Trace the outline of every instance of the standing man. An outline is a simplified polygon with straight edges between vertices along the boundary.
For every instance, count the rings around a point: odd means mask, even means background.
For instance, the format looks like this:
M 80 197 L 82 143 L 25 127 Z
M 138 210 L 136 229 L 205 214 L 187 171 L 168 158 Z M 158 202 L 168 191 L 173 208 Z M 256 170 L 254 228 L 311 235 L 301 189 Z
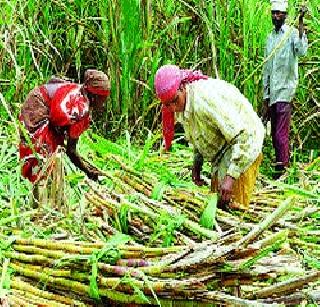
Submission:
M 299 18 L 299 30 L 285 24 L 287 13 L 288 4 L 287 0 L 271 0 L 271 15 L 274 28 L 267 38 L 265 53 L 266 62 L 265 63 L 263 73 L 264 99 L 264 104 L 262 110 L 262 119 L 265 124 L 271 118 L 271 128 L 273 147 L 275 148 L 276 162 L 274 179 L 278 179 L 284 172 L 289 163 L 289 138 L 291 114 L 292 107 L 290 102 L 294 96 L 298 81 L 298 57 L 306 54 L 308 41 L 304 32 L 303 19 L 306 10 L 305 6 L 301 8 Z

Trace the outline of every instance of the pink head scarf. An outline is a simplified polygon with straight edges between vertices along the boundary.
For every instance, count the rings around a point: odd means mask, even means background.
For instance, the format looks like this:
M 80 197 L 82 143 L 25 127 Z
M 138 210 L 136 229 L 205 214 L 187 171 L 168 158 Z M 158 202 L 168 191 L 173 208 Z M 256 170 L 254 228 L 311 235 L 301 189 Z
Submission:
M 186 83 L 190 83 L 197 80 L 204 79 L 208 79 L 209 76 L 203 75 L 201 71 L 186 70 L 182 69 L 175 65 L 165 65 L 160 67 L 156 73 L 155 78 L 155 86 L 157 97 L 163 102 L 168 102 L 174 99 L 175 95 L 181 84 Z
M 180 69 L 177 65 L 164 65 L 157 70 L 155 77 L 155 83 L 156 95 L 163 103 L 172 101 L 175 97 L 176 93 L 179 88 L 181 84 L 191 83 L 194 81 L 202 79 L 208 79 L 209 76 L 203 75 L 201 71 L 185 70 Z M 174 137 L 174 113 L 166 105 L 162 105 L 162 131 L 166 150 L 169 150 L 171 147 L 172 141 Z

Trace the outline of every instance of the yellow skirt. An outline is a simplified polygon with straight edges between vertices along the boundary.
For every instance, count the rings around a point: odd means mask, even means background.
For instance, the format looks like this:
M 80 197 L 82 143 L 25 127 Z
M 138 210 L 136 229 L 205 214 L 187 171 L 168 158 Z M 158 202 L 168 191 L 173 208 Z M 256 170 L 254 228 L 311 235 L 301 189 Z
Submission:
M 231 200 L 231 204 L 234 203 L 235 207 L 239 207 L 243 209 L 248 209 L 250 201 L 255 184 L 258 173 L 259 167 L 262 161 L 262 152 L 257 158 L 253 164 L 243 173 L 240 176 L 233 184 L 233 195 Z M 211 181 L 211 192 L 218 192 L 219 183 L 216 177 L 213 177 Z

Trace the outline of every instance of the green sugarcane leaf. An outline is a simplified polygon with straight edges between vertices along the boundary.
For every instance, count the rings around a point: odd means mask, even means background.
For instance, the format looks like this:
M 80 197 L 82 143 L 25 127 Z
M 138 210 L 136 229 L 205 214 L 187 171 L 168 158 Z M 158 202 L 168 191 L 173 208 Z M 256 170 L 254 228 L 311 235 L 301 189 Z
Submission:
M 177 215 L 179 214 L 174 215 L 170 214 L 167 212 L 162 212 L 158 219 L 156 226 L 154 227 L 154 231 L 150 239 L 150 243 L 154 242 L 159 239 L 161 239 L 163 243 L 162 244 L 163 247 L 166 247 L 171 246 L 174 241 L 174 235 L 175 231 L 179 229 L 183 224 L 185 220 L 186 219 L 184 215 Z
M 119 215 L 119 220 L 121 231 L 122 233 L 127 234 L 128 234 L 129 228 L 128 216 L 129 212 L 129 208 L 128 204 L 121 204 Z
M 66 176 L 66 180 L 69 182 L 72 187 L 74 187 L 78 185 L 85 177 L 83 173 L 74 173 L 70 174 Z
M 98 300 L 100 299 L 99 290 L 97 281 L 98 273 L 98 262 L 101 258 L 106 263 L 115 264 L 117 260 L 121 258 L 120 251 L 116 246 L 120 244 L 124 244 L 131 240 L 129 236 L 122 234 L 116 234 L 111 237 L 107 242 L 105 246 L 100 250 L 95 250 L 92 254 L 89 259 L 89 263 L 91 263 L 92 268 L 90 277 L 89 278 L 89 294 L 91 298 Z
M 116 246 L 119 245 L 123 245 L 129 242 L 131 238 L 130 237 L 130 236 L 120 233 L 118 233 L 113 235 L 108 239 L 107 244 L 110 245 Z
M 10 259 L 6 258 L 5 258 L 2 264 L 2 269 L 0 283 L 0 297 L 1 297 L 5 296 L 10 289 L 10 284 L 11 276 L 14 270 L 9 267 Z
M 310 266 L 308 267 L 318 269 L 320 270 L 320 263 L 319 259 L 313 257 L 308 255 L 309 254 L 305 251 L 303 251 L 303 260 L 307 266 Z
M 215 226 L 216 222 L 215 220 L 217 207 L 218 198 L 217 193 L 214 193 L 209 199 L 206 207 L 201 216 L 200 221 L 200 225 L 206 228 L 211 229 Z
M 97 281 L 98 271 L 98 267 L 97 250 L 91 257 L 92 265 L 92 269 L 91 274 L 89 278 L 89 296 L 94 299 L 98 300 L 100 298 L 98 286 Z
M 128 275 L 127 275 L 122 278 L 121 279 L 121 283 L 125 284 L 131 287 L 134 291 L 134 295 L 137 295 L 141 301 L 146 303 L 148 304 L 152 303 L 150 301 L 145 295 L 142 289 L 141 289 L 134 283 L 135 279 Z
M 165 184 L 163 182 L 159 182 L 161 183 L 158 183 L 154 186 L 152 191 L 151 198 L 154 200 L 161 201 L 164 193 L 165 188 Z
M 250 258 L 242 264 L 241 264 L 239 268 L 241 271 L 244 270 L 248 270 L 259 260 L 265 257 L 270 253 L 272 252 L 280 249 L 285 240 L 280 240 L 280 241 L 273 244 L 274 245 L 269 246 L 264 249 L 260 250 L 258 254 Z

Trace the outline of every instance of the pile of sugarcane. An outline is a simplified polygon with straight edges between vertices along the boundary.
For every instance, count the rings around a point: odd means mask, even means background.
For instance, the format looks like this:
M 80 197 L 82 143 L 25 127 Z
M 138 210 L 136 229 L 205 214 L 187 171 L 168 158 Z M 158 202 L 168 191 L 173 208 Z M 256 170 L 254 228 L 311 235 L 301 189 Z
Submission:
M 280 183 L 266 182 L 254 195 L 248 211 L 225 212 L 213 206 L 214 220 L 211 228 L 201 225 L 201 217 L 209 205 L 210 195 L 204 191 L 161 187 L 155 175 L 149 171 L 137 172 L 121 158 L 112 156 L 121 168 L 104 173 L 110 184 L 103 185 L 87 181 L 88 188 L 85 194 L 87 205 L 85 219 L 97 227 L 91 231 L 91 242 L 83 242 L 72 239 L 64 240 L 25 239 L 21 236 L 1 237 L 2 275 L 2 284 L 8 275 L 12 281 L 6 297 L 12 305 L 32 306 L 40 303 L 47 306 L 90 305 L 112 301 L 143 304 L 161 304 L 161 299 L 178 300 L 189 300 L 236 305 L 252 305 L 273 303 L 298 304 L 304 301 L 320 302 L 320 252 L 319 241 L 320 227 L 318 183 L 314 182 L 311 189 L 297 188 Z M 184 162 L 178 167 L 188 169 Z
M 301 264 L 299 257 L 284 246 L 289 234 L 288 230 L 281 230 L 265 237 L 264 232 L 277 222 L 293 204 L 294 199 L 290 198 L 281 203 L 279 207 L 264 219 L 261 223 L 257 224 L 245 235 L 236 240 L 229 240 L 224 236 L 218 236 L 214 239 L 196 243 L 154 248 L 136 244 L 114 240 L 107 243 L 93 243 L 31 239 L 16 237 L 2 238 L 3 245 L 2 256 L 6 261 L 6 268 L 14 271 L 11 286 L 10 298 L 14 297 L 15 302 L 30 304 L 42 301 L 52 306 L 71 302 L 76 305 L 81 302 L 93 304 L 94 300 L 109 299 L 123 302 L 158 303 L 160 298 L 177 299 L 189 299 L 220 302 L 255 303 L 266 300 L 272 295 L 276 299 L 287 302 L 292 300 L 291 293 L 297 301 L 298 290 L 320 279 L 320 270 L 306 270 Z M 299 300 L 318 293 L 309 291 Z M 284 276 L 292 276 L 284 282 L 277 281 Z M 241 298 L 234 294 L 239 292 L 241 286 Z
M 204 191 L 173 188 L 167 186 L 159 199 L 151 198 L 158 184 L 157 179 L 146 172 L 141 174 L 126 165 L 117 157 L 113 157 L 120 165 L 122 170 L 104 174 L 114 182 L 111 190 L 88 182 L 89 191 L 86 195 L 89 202 L 102 217 L 104 221 L 123 220 L 131 230 L 131 234 L 135 233 L 137 238 L 145 244 L 164 214 L 174 217 L 174 221 L 181 221 L 182 232 L 176 231 L 178 242 L 186 243 L 194 241 L 201 242 L 204 238 L 214 240 L 227 234 L 232 234 L 228 237 L 236 239 L 239 233 L 245 233 L 270 214 L 286 199 L 295 192 L 294 205 L 279 222 L 275 223 L 273 230 L 290 229 L 290 237 L 298 237 L 305 232 L 306 236 L 310 235 L 315 239 L 320 230 L 319 223 L 319 208 L 320 198 L 315 189 L 310 191 L 281 183 L 267 182 L 253 195 L 249 210 L 228 212 L 216 208 L 215 231 L 209 230 L 199 225 L 200 218 L 212 196 Z M 320 184 L 315 182 L 316 188 Z

